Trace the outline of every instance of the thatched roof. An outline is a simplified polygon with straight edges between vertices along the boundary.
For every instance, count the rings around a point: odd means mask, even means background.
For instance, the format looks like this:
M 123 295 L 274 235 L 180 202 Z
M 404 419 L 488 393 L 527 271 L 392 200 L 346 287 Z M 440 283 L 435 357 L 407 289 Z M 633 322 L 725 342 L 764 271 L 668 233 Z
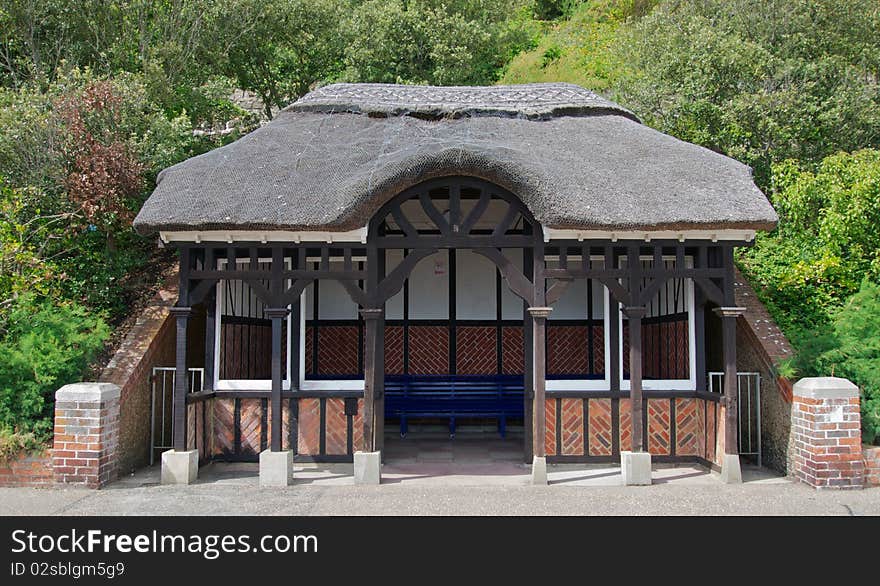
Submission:
M 519 196 L 541 224 L 551 228 L 642 230 L 772 228 L 778 218 L 763 193 L 754 185 L 749 167 L 724 156 L 642 126 L 631 112 L 571 83 L 481 87 L 436 87 L 371 84 L 335 84 L 314 91 L 280 113 L 274 121 L 231 144 L 172 166 L 160 173 L 157 187 L 134 222 L 141 234 L 161 230 L 350 230 L 364 225 L 381 204 L 403 190 L 430 178 L 456 175 L 475 176 L 496 183 Z

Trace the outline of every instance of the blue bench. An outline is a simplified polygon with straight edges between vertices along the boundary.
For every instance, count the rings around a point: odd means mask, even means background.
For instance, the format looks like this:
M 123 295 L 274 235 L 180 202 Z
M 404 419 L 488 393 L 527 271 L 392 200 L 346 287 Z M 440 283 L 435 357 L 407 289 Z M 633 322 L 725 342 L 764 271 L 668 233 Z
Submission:
M 467 375 L 433 376 L 387 375 L 385 381 L 385 418 L 400 418 L 400 437 L 405 437 L 408 430 L 408 419 L 412 417 L 427 417 L 448 418 L 450 437 L 455 437 L 456 418 L 484 417 L 497 419 L 500 436 L 505 438 L 507 418 L 522 418 L 524 414 L 524 400 L 523 379 L 522 375 L 472 376 Z

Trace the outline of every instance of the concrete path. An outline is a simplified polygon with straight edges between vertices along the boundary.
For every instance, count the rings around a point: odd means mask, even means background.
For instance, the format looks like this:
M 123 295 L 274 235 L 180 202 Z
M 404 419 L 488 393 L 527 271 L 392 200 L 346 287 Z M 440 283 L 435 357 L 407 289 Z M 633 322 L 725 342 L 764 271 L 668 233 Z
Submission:
M 201 469 L 199 482 L 190 486 L 159 486 L 157 469 L 147 469 L 98 491 L 79 489 L 0 489 L 0 515 L 629 515 L 880 515 L 880 488 L 857 491 L 820 492 L 763 470 L 745 469 L 743 485 L 721 485 L 716 474 L 694 466 L 654 466 L 654 485 L 647 487 L 624 487 L 619 485 L 619 468 L 602 466 L 550 466 L 548 487 L 528 486 L 528 468 L 507 458 L 483 463 L 445 458 L 432 462 L 401 459 L 383 467 L 383 486 L 354 486 L 350 464 L 307 469 L 297 468 L 295 485 L 281 489 L 259 489 L 256 464 L 212 464 Z

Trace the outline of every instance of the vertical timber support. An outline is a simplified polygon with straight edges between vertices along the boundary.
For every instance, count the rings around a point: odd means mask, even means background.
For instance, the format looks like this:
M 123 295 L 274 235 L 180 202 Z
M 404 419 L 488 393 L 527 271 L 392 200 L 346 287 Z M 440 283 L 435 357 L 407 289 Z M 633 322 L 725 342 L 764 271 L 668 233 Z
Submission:
M 271 425 L 270 448 L 261 452 L 259 463 L 260 487 L 274 487 L 287 486 L 291 483 L 293 475 L 293 450 L 282 451 L 282 403 L 281 399 L 282 387 L 282 344 L 283 320 L 287 318 L 290 310 L 286 307 L 280 308 L 265 308 L 265 314 L 271 321 L 271 392 L 270 401 Z M 276 264 L 277 258 L 273 258 L 273 270 Z M 273 282 L 273 288 L 277 288 Z
M 647 313 L 646 306 L 627 306 L 623 310 L 628 319 L 629 331 L 629 342 L 630 398 L 632 430 L 630 448 L 632 452 L 644 451 L 644 443 L 642 423 L 643 415 L 642 366 L 642 320 Z
M 546 320 L 552 311 L 551 307 L 529 307 L 528 311 L 532 321 L 533 390 L 534 394 L 533 423 L 533 461 L 532 480 L 533 484 L 543 485 L 547 484 L 545 443 L 546 439 L 546 402 L 545 398 L 546 378 Z
M 720 249 L 722 264 L 724 269 L 723 288 L 724 306 L 713 309 L 722 321 L 722 333 L 724 372 L 724 389 L 722 403 L 724 410 L 724 453 L 722 459 L 721 481 L 725 483 L 742 483 L 742 478 L 738 450 L 738 382 L 737 371 L 736 326 L 737 318 L 745 312 L 745 308 L 735 306 L 735 293 L 733 247 L 725 246 Z
M 641 330 L 642 320 L 646 314 L 646 306 L 627 306 L 623 310 L 628 319 L 630 349 L 629 353 L 631 426 L 631 445 L 629 451 L 621 451 L 621 472 L 624 485 L 650 485 L 652 481 L 652 465 L 650 452 L 644 450 L 643 424 L 642 361 L 642 347 Z
M 286 307 L 281 308 L 266 308 L 265 313 L 271 321 L 271 396 L 270 400 L 271 416 L 271 425 L 270 448 L 273 452 L 281 452 L 282 440 L 282 410 L 281 405 L 282 383 L 282 344 L 283 322 L 288 316 L 290 310 Z
M 526 301 L 523 301 L 523 333 L 524 373 L 523 381 L 524 389 L 524 459 L 527 464 L 532 462 L 534 455 L 534 372 L 533 361 L 534 357 L 533 350 L 533 321 L 526 317 L 529 305 Z M 533 254 L 531 249 L 523 249 L 524 261 L 524 275 L 532 274 Z
M 736 323 L 738 316 L 745 312 L 745 308 L 739 307 L 721 307 L 713 309 L 722 321 L 722 332 L 724 371 L 724 379 L 722 405 L 724 409 L 724 452 L 722 463 L 721 480 L 726 483 L 741 483 L 742 479 L 738 451 L 738 381 L 736 363 L 737 358 L 736 345 Z
M 192 308 L 187 306 L 178 306 L 170 308 L 171 313 L 176 319 L 176 353 L 173 398 L 173 445 L 175 451 L 182 452 L 186 450 L 187 441 L 186 432 L 186 397 L 188 385 L 187 354 L 187 332 L 189 319 L 192 314 Z
M 379 484 L 381 480 L 381 454 L 376 448 L 376 417 L 383 417 L 385 413 L 377 413 L 377 404 L 381 404 L 381 398 L 384 379 L 384 362 L 382 358 L 381 339 L 379 335 L 379 326 L 383 327 L 383 308 L 365 308 L 360 311 L 365 323 L 364 370 L 365 383 L 364 388 L 363 445 L 354 455 L 354 478 L 356 484 Z

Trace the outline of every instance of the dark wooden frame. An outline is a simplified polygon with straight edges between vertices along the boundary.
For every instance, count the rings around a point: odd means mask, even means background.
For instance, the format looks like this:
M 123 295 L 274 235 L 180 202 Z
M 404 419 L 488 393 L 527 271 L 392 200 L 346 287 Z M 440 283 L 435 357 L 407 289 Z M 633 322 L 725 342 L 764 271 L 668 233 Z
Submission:
M 596 279 L 608 288 L 613 303 L 621 304 L 629 314 L 631 331 L 640 328 L 644 307 L 670 278 L 689 278 L 695 282 L 698 301 L 695 310 L 708 302 L 725 309 L 733 306 L 733 247 L 749 245 L 744 241 L 677 241 L 562 240 L 551 243 L 559 252 L 559 267 L 546 268 L 543 229 L 519 198 L 499 187 L 475 178 L 455 177 L 426 181 L 385 202 L 369 222 L 367 242 L 324 243 L 260 242 L 210 243 L 175 243 L 180 251 L 180 295 L 175 312 L 178 336 L 174 401 L 175 450 L 186 449 L 185 405 L 188 399 L 186 385 L 186 336 L 191 307 L 210 298 L 219 279 L 237 279 L 248 283 L 267 308 L 273 309 L 272 406 L 277 407 L 283 398 L 300 396 L 298 360 L 291 361 L 291 391 L 283 392 L 276 367 L 281 359 L 276 321 L 283 319 L 288 306 L 297 308 L 301 293 L 309 284 L 322 279 L 338 280 L 362 310 L 366 335 L 364 375 L 364 446 L 365 451 L 381 450 L 383 401 L 384 364 L 383 347 L 385 302 L 400 290 L 416 263 L 441 249 L 468 248 L 492 261 L 510 287 L 532 311 L 532 320 L 524 320 L 525 384 L 527 432 L 525 455 L 544 456 L 544 396 L 561 396 L 557 393 L 544 393 L 546 308 L 557 301 L 573 278 Z M 611 376 L 611 393 L 621 392 L 617 350 L 620 331 L 613 311 L 609 330 L 612 352 L 605 360 Z M 509 203 L 503 219 L 491 232 L 473 229 L 493 197 Z M 434 225 L 433 230 L 417 231 L 401 212 L 402 203 L 416 198 Z M 725 373 L 735 373 L 735 316 L 723 315 Z M 735 376 L 724 385 L 729 430 L 736 430 Z M 634 422 L 641 420 L 641 374 L 633 371 L 630 378 Z M 386 275 L 381 251 L 392 248 L 407 250 L 403 261 Z M 461 212 L 461 189 L 475 190 L 479 194 L 474 208 L 463 218 Z M 281 409 L 273 409 L 271 450 L 280 450 Z M 431 191 L 448 190 L 448 218 L 432 204 Z M 523 248 L 524 270 L 517 269 L 501 252 L 505 248 Z M 640 364 L 641 346 L 637 337 L 632 335 L 630 364 Z M 706 364 L 697 351 L 698 394 Z M 299 325 L 294 326 L 291 354 L 298 357 Z M 639 258 L 645 254 L 655 259 L 652 269 L 643 270 Z M 706 331 L 698 310 L 697 343 L 701 344 Z M 597 254 L 605 257 L 603 268 L 592 268 L 590 258 Z M 206 361 L 206 381 L 213 381 L 213 359 Z M 675 266 L 670 269 L 661 261 L 664 255 L 675 255 Z M 329 257 L 343 257 L 342 269 L 333 269 Z M 735 436 L 726 440 L 727 453 L 736 453 Z M 642 440 L 634 432 L 632 450 L 642 450 Z M 272 258 L 269 270 L 259 268 L 259 258 Z M 367 262 L 355 266 L 351 258 L 366 254 Z M 693 256 L 694 267 L 685 268 L 684 257 Z M 238 268 L 238 258 L 250 259 L 245 269 Z M 388 217 L 393 218 L 398 230 L 388 230 Z M 569 257 L 580 254 L 581 263 L 569 263 Z M 218 258 L 227 258 L 227 267 L 219 269 Z M 598 396 L 594 390 L 570 396 Z M 292 269 L 282 266 L 286 258 L 292 259 Z M 209 314 L 208 328 L 219 316 Z M 321 258 L 309 267 L 309 257 Z M 629 258 L 625 269 L 618 261 Z M 297 325 L 300 312 L 293 310 Z M 211 391 L 226 396 L 228 391 Z M 520 217 L 522 227 L 513 224 Z M 206 338 L 213 342 L 213 331 Z

